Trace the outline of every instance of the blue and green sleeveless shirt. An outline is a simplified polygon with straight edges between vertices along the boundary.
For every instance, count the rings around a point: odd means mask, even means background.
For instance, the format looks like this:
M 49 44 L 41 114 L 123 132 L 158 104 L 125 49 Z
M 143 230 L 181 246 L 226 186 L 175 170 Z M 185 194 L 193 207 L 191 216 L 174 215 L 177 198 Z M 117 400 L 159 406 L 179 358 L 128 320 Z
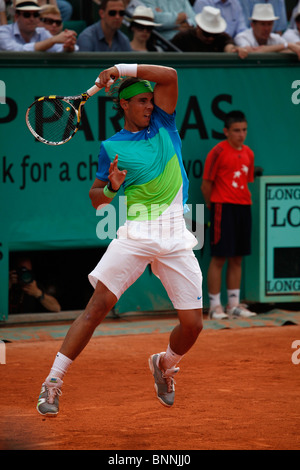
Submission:
M 138 220 L 155 220 L 160 214 L 154 207 L 170 207 L 173 201 L 178 200 L 179 192 L 181 192 L 181 203 L 183 208 L 188 198 L 188 179 L 183 164 L 181 151 L 182 143 L 175 122 L 176 111 L 170 115 L 155 105 L 152 114 L 149 127 L 135 133 L 123 129 L 110 138 L 101 143 L 98 165 L 96 176 L 100 181 L 108 181 L 109 167 L 114 158 L 118 154 L 118 169 L 127 171 L 126 179 L 123 184 L 125 196 L 127 197 L 127 220 L 136 220 L 136 210 L 129 210 L 133 207 L 143 206 L 138 215 Z

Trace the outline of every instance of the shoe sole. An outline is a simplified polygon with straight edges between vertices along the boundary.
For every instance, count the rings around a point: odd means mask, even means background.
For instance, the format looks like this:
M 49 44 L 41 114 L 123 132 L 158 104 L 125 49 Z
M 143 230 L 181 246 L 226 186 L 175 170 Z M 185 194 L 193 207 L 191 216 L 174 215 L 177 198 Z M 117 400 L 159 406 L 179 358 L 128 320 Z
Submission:
M 39 414 L 45 417 L 52 418 L 52 417 L 55 418 L 57 416 L 58 412 L 58 410 L 56 413 L 46 412 L 48 413 L 43 413 L 39 410 L 38 405 L 36 408 Z
M 155 382 L 154 385 L 155 393 L 156 397 L 162 405 L 168 408 L 172 407 L 172 404 L 168 404 L 163 401 L 159 396 L 158 393 L 158 388 Z M 153 363 L 153 356 L 150 356 L 150 358 L 148 360 L 149 367 L 151 372 L 154 378 L 154 372 L 155 374 Z

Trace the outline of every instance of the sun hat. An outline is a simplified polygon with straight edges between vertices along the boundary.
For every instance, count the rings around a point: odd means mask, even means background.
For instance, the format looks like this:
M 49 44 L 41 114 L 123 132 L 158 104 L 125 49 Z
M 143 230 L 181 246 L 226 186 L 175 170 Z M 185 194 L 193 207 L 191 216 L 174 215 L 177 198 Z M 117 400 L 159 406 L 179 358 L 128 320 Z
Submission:
M 225 31 L 227 24 L 224 18 L 222 18 L 220 9 L 209 6 L 204 6 L 201 13 L 197 14 L 195 18 L 197 23 L 200 28 L 207 32 L 215 34 L 221 33 Z
M 39 5 L 37 0 L 32 0 L 28 1 L 22 0 L 16 0 L 15 7 L 16 10 L 20 10 L 24 11 L 29 10 L 29 11 L 36 10 L 41 10 L 41 8 Z
M 275 17 L 274 10 L 272 4 L 266 3 L 267 4 L 263 4 L 257 3 L 259 4 L 255 4 L 253 10 L 252 15 L 249 19 L 253 21 L 253 20 L 258 21 L 274 21 L 280 18 L 276 16 Z
M 141 5 L 135 8 L 131 21 L 132 23 L 136 23 L 141 24 L 145 26 L 153 26 L 153 27 L 163 25 L 154 22 L 154 15 L 152 9 Z

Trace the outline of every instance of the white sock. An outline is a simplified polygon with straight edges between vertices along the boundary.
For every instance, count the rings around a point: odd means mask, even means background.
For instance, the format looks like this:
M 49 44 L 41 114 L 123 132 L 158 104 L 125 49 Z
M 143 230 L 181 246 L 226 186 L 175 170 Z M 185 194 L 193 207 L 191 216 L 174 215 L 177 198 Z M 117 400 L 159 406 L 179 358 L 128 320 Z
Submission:
M 177 365 L 181 359 L 182 359 L 183 355 L 179 355 L 173 352 L 169 345 L 168 344 L 167 350 L 162 360 L 163 364 L 165 370 L 169 369 Z
M 208 293 L 209 297 L 210 304 L 210 308 L 213 308 L 219 305 L 221 305 L 221 293 L 214 294 Z
M 64 355 L 62 353 L 58 352 L 55 359 L 50 372 L 49 376 L 54 377 L 59 377 L 61 380 L 69 368 L 73 361 Z
M 228 303 L 228 307 L 231 308 L 235 307 L 235 306 L 239 305 L 240 301 L 240 289 L 228 289 L 227 291 Z

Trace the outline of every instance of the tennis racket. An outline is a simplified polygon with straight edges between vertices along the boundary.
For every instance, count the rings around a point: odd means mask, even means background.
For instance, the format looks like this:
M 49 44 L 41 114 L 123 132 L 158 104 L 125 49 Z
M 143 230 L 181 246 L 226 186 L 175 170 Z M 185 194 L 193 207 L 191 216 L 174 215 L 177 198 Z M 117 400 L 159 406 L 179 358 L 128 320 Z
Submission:
M 35 138 L 44 144 L 56 146 L 64 144 L 73 138 L 78 130 L 82 114 L 83 107 L 89 98 L 95 94 L 101 89 L 95 85 L 84 93 L 74 96 L 63 96 L 53 95 L 39 98 L 32 103 L 27 110 L 25 119 L 28 128 Z M 110 82 L 113 83 L 113 78 Z

